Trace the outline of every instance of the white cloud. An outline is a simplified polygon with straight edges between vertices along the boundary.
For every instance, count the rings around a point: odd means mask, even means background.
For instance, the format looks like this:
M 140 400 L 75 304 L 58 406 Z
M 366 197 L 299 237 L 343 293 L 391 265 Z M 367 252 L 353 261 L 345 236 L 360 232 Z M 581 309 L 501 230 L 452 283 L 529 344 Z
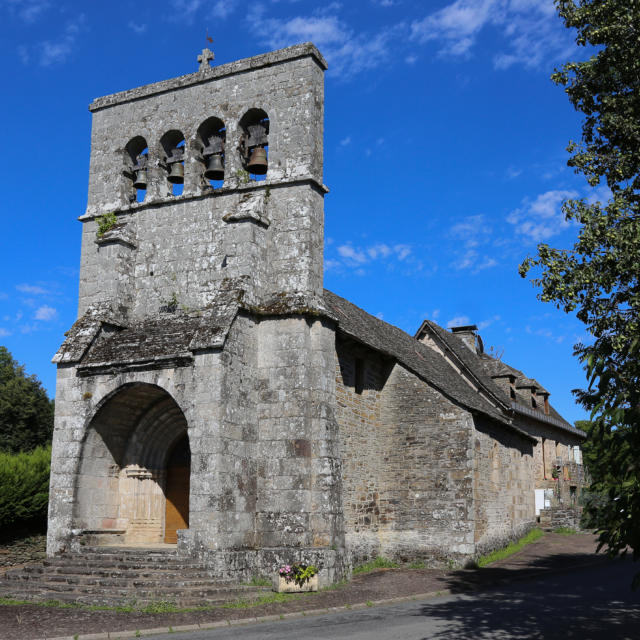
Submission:
M 31 24 L 38 20 L 40 17 L 52 4 L 50 0 L 6 0 L 3 2 L 0 1 L 0 7 L 3 3 L 8 8 L 10 12 L 17 15 L 27 24 Z
M 418 59 L 418 57 L 414 55 L 408 55 L 410 56 L 406 56 L 405 59 L 406 64 L 412 65 L 416 63 Z
M 511 179 L 515 179 L 516 178 L 522 174 L 522 170 L 516 168 L 512 166 L 509 166 L 506 171 L 506 174 L 507 178 Z
M 534 242 L 540 242 L 548 239 L 569 227 L 571 223 L 566 220 L 561 210 L 561 203 L 569 198 L 574 198 L 578 196 L 577 192 L 570 190 L 551 190 L 537 196 L 532 202 L 528 199 L 523 200 L 522 206 L 511 212 L 506 219 L 508 223 L 514 225 L 516 233 Z
M 284 47 L 303 42 L 311 41 L 318 46 L 329 63 L 329 74 L 343 78 L 347 78 L 359 72 L 380 66 L 387 58 L 390 52 L 390 44 L 402 29 L 401 25 L 388 27 L 376 33 L 356 33 L 334 14 L 329 13 L 338 8 L 330 4 L 326 9 L 307 16 L 297 16 L 289 18 L 277 18 L 269 15 L 263 4 L 257 3 L 249 11 L 247 19 L 251 31 L 266 44 L 274 48 Z
M 140 24 L 133 22 L 135 21 L 129 21 L 127 25 L 129 29 L 133 31 L 137 34 L 142 34 L 146 32 L 147 30 L 147 25 L 143 23 L 144 24 Z
M 411 24 L 411 39 L 423 43 L 434 41 L 440 44 L 439 55 L 455 57 L 469 56 L 481 32 L 487 28 L 492 28 L 500 33 L 504 41 L 505 50 L 499 52 L 493 59 L 495 69 L 506 69 L 515 64 L 521 64 L 528 68 L 537 67 L 545 60 L 560 60 L 566 58 L 575 47 L 570 35 L 557 18 L 552 0 L 456 0 L 450 4 Z
M 173 10 L 172 16 L 176 19 L 188 22 L 192 22 L 196 13 L 204 3 L 204 0 L 172 0 Z
M 350 245 L 340 245 L 337 250 L 340 256 L 345 259 L 348 263 L 355 264 L 360 264 L 368 262 L 369 260 L 366 255 L 365 252 L 359 249 L 355 249 Z
M 347 136 L 341 140 L 339 144 L 342 146 L 346 146 L 352 143 L 350 142 L 352 141 L 350 136 Z
M 483 254 L 479 251 L 479 247 L 487 245 L 492 238 L 492 229 L 483 213 L 466 217 L 452 226 L 450 233 L 456 240 L 456 247 L 462 246 L 462 250 L 458 248 L 454 249 L 458 257 L 452 264 L 456 270 L 469 270 L 474 274 L 485 269 L 496 266 L 499 262 L 492 256 Z M 492 247 L 492 251 L 496 250 Z
M 501 315 L 495 315 L 490 318 L 482 321 L 477 324 L 478 330 L 482 330 L 497 322 L 501 319 Z
M 460 315 L 452 318 L 448 321 L 446 327 L 450 328 L 458 326 L 465 326 L 470 324 L 470 320 L 468 316 L 464 315 Z
M 33 295 L 46 295 L 50 293 L 48 290 L 40 286 L 34 285 L 30 285 L 25 283 L 25 284 L 16 285 L 16 289 L 22 293 Z
M 11 332 L 5 329 L 0 327 L 0 337 L 6 337 L 12 334 L 11 333 Z
M 57 317 L 57 310 L 54 308 L 47 305 L 43 305 L 36 310 L 35 316 L 34 316 L 36 320 L 47 321 L 51 321 Z
M 496 0 L 457 0 L 451 4 L 427 16 L 421 20 L 413 22 L 411 26 L 411 38 L 423 43 L 432 40 L 440 40 L 443 44 L 442 53 L 447 53 L 453 55 L 461 55 L 466 54 L 474 43 L 477 34 L 490 20 Z
M 387 269 L 392 270 L 399 264 L 404 265 L 402 270 L 414 272 L 422 270 L 422 263 L 414 258 L 411 245 L 406 244 L 375 243 L 364 247 L 355 246 L 349 242 L 336 247 L 338 258 L 332 258 L 325 260 L 325 270 L 338 271 L 349 269 L 358 275 L 364 275 L 367 271 L 363 268 L 377 262 L 384 264 Z
M 227 18 L 236 8 L 237 3 L 236 0 L 219 0 L 214 3 L 211 12 L 212 17 L 223 19 Z
M 57 64 L 63 63 L 72 53 L 75 47 L 78 36 L 85 28 L 86 20 L 84 14 L 79 14 L 74 21 L 68 23 L 63 32 L 56 40 L 45 40 L 31 47 L 31 52 L 25 49 L 20 53 L 23 63 L 26 64 L 31 57 L 37 57 L 39 62 L 40 66 L 47 67 Z

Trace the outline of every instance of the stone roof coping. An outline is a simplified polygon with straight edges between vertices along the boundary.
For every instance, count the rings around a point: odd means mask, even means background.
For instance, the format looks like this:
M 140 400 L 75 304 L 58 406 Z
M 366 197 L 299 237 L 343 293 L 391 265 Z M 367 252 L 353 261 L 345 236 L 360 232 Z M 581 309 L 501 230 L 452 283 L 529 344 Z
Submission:
M 328 68 L 327 62 L 312 42 L 307 42 L 260 55 L 212 67 L 207 67 L 205 71 L 200 71 L 116 93 L 94 99 L 88 108 L 92 112 L 155 95 L 194 85 L 201 84 L 222 78 L 263 68 L 305 57 L 312 57 L 324 71 Z

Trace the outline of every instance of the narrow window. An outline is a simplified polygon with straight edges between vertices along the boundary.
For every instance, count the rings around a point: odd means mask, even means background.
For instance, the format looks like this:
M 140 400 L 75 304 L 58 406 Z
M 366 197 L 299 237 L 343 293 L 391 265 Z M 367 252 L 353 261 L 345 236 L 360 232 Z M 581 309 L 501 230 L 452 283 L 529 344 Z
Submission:
M 355 389 L 355 394 L 362 394 L 364 387 L 364 361 L 360 358 L 356 358 L 354 367 Z

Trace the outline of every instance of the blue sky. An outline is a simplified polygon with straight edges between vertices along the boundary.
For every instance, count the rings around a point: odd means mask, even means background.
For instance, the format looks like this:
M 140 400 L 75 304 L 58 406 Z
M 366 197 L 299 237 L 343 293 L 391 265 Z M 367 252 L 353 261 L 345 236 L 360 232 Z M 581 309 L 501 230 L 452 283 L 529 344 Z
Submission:
M 426 316 L 442 325 L 477 323 L 486 346 L 494 348 L 506 362 L 539 380 L 552 393 L 551 402 L 571 421 L 585 417 L 569 391 L 584 384 L 584 375 L 572 352 L 573 344 L 587 338 L 580 322 L 536 300 L 536 290 L 518 275 L 517 266 L 540 242 L 569 247 L 577 230 L 563 220 L 559 204 L 569 196 L 598 197 L 566 165 L 568 140 L 580 136 L 580 121 L 563 92 L 549 81 L 550 72 L 564 61 L 582 56 L 548 0 L 357 0 L 319 3 L 303 0 L 146 0 L 100 3 L 65 0 L 0 0 L 0 49 L 5 80 L 1 110 L 4 140 L 0 163 L 3 181 L 0 298 L 0 342 L 54 394 L 56 370 L 50 361 L 76 315 L 81 216 L 86 205 L 90 135 L 89 102 L 96 97 L 195 71 L 208 28 L 217 65 L 299 42 L 313 41 L 328 59 L 325 100 L 325 181 L 331 190 L 326 199 L 325 286 L 385 320 L 413 334 Z

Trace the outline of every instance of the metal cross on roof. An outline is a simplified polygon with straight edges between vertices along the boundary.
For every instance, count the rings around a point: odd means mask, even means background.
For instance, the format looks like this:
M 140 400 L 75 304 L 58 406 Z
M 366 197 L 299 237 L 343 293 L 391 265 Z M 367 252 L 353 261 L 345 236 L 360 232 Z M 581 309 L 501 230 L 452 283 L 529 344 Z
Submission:
M 202 52 L 197 59 L 200 64 L 199 71 L 207 71 L 210 67 L 210 62 L 214 60 L 215 57 L 213 52 L 206 47 Z

